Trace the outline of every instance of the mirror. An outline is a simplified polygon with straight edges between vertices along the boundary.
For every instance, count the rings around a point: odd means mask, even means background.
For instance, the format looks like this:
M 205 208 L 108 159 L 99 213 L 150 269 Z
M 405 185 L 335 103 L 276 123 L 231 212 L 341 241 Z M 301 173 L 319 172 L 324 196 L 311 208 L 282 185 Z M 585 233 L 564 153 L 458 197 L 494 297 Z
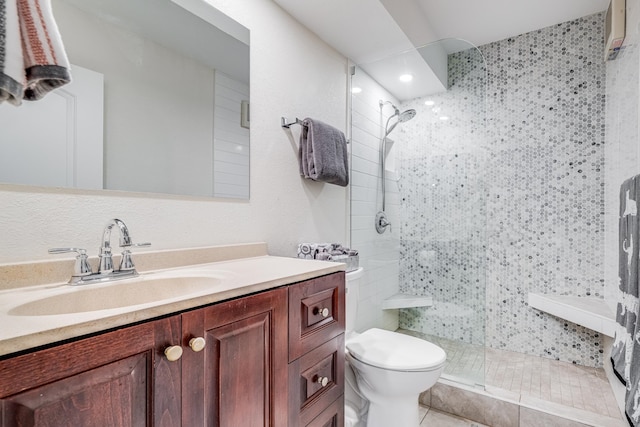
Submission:
M 249 31 L 202 0 L 52 0 L 52 7 L 72 68 L 73 82 L 47 95 L 43 100 L 23 103 L 20 107 L 0 103 L 0 182 L 18 184 L 129 191 L 180 195 L 247 199 L 249 195 Z

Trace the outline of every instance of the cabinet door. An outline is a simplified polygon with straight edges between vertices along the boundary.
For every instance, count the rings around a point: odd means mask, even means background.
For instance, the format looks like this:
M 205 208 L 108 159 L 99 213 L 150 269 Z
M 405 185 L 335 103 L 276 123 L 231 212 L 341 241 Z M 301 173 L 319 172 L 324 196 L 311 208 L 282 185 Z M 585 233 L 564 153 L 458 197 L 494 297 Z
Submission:
M 183 410 L 183 426 L 214 426 L 231 427 L 286 426 L 287 420 L 287 289 L 282 288 L 222 303 L 183 314 L 183 344 L 186 349 L 183 358 L 183 395 L 185 399 Z M 200 337 L 205 338 L 206 346 L 202 351 L 194 351 L 188 348 L 191 340 Z
M 54 427 L 98 426 L 102 427 L 153 426 L 180 426 L 180 361 L 170 362 L 163 356 L 164 348 L 180 342 L 180 317 L 174 317 L 138 325 L 0 361 L 0 417 L 4 422 L 3 427 Z

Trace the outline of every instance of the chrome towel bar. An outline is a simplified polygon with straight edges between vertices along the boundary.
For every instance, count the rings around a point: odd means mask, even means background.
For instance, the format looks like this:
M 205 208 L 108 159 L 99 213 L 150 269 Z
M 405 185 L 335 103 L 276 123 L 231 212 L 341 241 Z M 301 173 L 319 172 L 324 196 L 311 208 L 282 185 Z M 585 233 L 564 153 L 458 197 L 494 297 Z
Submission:
M 295 121 L 291 121 L 285 117 L 281 117 L 281 127 L 289 129 L 291 125 L 293 125 L 297 124 L 303 126 L 305 126 L 303 121 L 297 118 L 296 117 Z
M 285 117 L 281 117 L 281 127 L 285 129 L 290 129 L 290 126 L 294 125 L 298 124 L 296 125 L 306 126 L 303 121 L 297 118 L 296 117 L 294 122 Z M 350 140 L 348 139 L 346 140 L 347 144 L 350 144 Z

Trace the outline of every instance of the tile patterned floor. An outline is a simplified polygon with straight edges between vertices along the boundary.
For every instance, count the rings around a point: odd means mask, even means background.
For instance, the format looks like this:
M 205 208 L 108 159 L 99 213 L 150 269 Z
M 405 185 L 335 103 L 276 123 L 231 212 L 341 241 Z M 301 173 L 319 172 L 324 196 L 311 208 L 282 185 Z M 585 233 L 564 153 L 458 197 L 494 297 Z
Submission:
M 435 427 L 433 426 L 442 427 L 488 427 L 482 424 L 430 408 L 422 407 L 420 409 L 420 419 L 421 421 L 419 427 Z
M 549 359 L 493 349 L 486 349 L 486 385 L 503 389 L 518 393 L 522 396 L 526 396 L 596 413 L 614 418 L 620 418 L 620 411 L 603 369 L 585 367 Z
M 447 363 L 442 377 L 469 385 L 485 386 L 519 394 L 523 398 L 531 398 L 554 403 L 614 418 L 620 418 L 620 412 L 614 396 L 603 369 L 585 367 L 540 357 L 470 345 L 423 334 L 422 337 L 442 347 L 447 353 Z M 416 336 L 421 335 L 411 331 L 399 331 Z

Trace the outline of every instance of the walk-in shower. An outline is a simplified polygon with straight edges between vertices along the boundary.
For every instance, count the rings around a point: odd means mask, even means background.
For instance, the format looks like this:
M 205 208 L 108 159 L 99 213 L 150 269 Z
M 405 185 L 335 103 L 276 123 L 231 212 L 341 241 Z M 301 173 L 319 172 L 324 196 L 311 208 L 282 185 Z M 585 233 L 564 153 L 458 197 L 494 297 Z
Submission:
M 364 318 L 358 320 L 360 328 L 383 327 L 423 336 L 445 349 L 453 357 L 442 376 L 474 385 L 484 384 L 485 283 L 483 238 L 484 234 L 483 146 L 485 66 L 482 56 L 477 49 L 467 43 L 449 40 L 372 63 L 356 66 L 352 81 L 353 92 L 352 101 L 352 156 L 351 245 L 359 249 L 365 277 L 360 305 Z M 454 363 L 461 353 L 452 348 L 459 343 L 467 353 L 474 351 L 473 369 L 463 373 Z M 413 295 L 422 303 L 405 305 L 387 301 L 398 293 Z M 398 82 L 398 76 L 410 72 L 414 78 L 410 83 Z
M 382 209 L 376 214 L 375 221 L 375 229 L 380 234 L 384 233 L 391 224 L 388 220 L 385 212 L 386 206 L 386 174 L 387 138 L 391 132 L 395 129 L 398 124 L 406 122 L 414 118 L 417 110 L 413 109 L 406 110 L 401 113 L 395 105 L 389 101 L 384 101 L 380 100 L 379 103 L 382 115 L 382 110 L 385 104 L 390 104 L 394 110 L 394 114 L 387 119 L 384 129 L 384 134 L 381 139 L 380 148 L 381 181 L 382 201 Z M 392 118 L 396 120 L 392 124 L 391 122 Z
M 352 77 L 352 126 L 351 247 L 357 247 L 365 275 L 362 279 L 357 329 L 380 327 L 421 336 L 445 349 L 449 360 L 442 377 L 470 385 L 518 393 L 522 401 L 551 402 L 611 417 L 620 416 L 615 400 L 602 394 L 609 388 L 602 366 L 608 358 L 607 341 L 597 332 L 535 309 L 528 304 L 529 292 L 600 299 L 616 281 L 616 260 L 602 255 L 619 243 L 607 230 L 606 207 L 617 208 L 616 180 L 624 178 L 612 172 L 607 175 L 605 156 L 605 114 L 611 77 L 615 85 L 618 74 L 601 61 L 602 13 L 474 48 L 468 44 L 451 49 L 449 40 L 355 67 Z M 371 226 L 383 200 L 389 228 L 381 235 Z M 416 110 L 414 119 L 400 122 L 400 111 Z M 412 73 L 412 82 L 401 82 L 398 76 Z M 385 158 L 381 159 L 381 143 L 386 143 Z M 593 378 L 604 379 L 596 386 L 590 385 Z M 620 105 L 611 104 L 614 117 Z M 576 378 L 563 375 L 573 369 Z M 381 112 L 379 100 L 388 101 Z

